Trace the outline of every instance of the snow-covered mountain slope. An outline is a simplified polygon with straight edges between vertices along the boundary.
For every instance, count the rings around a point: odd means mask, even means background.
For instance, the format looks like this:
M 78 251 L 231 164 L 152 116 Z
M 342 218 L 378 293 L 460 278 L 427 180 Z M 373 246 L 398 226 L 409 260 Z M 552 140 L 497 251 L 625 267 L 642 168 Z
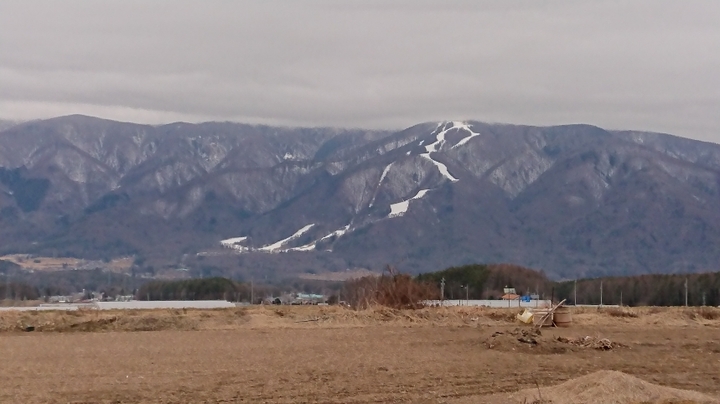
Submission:
M 720 257 L 720 146 L 665 135 L 637 132 L 612 132 L 586 125 L 535 127 L 450 121 L 420 124 L 399 132 L 328 129 L 282 128 L 226 123 L 139 125 L 79 116 L 70 116 L 15 125 L 0 133 L 0 234 L 3 252 L 26 251 L 94 257 L 135 254 L 169 263 L 195 253 L 221 268 L 265 268 L 273 273 L 358 267 L 380 268 L 389 263 L 414 272 L 473 262 L 510 262 L 543 269 L 553 277 L 567 277 L 627 273 L 709 270 Z

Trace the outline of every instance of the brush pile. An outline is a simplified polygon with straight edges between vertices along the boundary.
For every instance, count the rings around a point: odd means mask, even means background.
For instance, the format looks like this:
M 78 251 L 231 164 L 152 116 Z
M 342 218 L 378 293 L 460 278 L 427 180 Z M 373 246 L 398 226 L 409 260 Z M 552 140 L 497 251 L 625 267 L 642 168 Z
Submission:
M 484 344 L 488 349 L 503 350 L 513 350 L 517 349 L 537 351 L 539 353 L 543 353 L 545 348 L 549 348 L 548 341 L 543 339 L 541 331 L 537 329 L 527 328 L 515 328 L 517 329 L 506 331 L 497 331 L 492 333 L 489 337 L 484 340 Z M 558 344 L 550 340 L 551 344 Z
M 626 347 L 626 345 L 620 343 L 614 342 L 606 338 L 595 337 L 589 336 L 574 338 L 568 338 L 559 336 L 555 339 L 559 342 L 581 347 L 607 351 L 618 348 Z

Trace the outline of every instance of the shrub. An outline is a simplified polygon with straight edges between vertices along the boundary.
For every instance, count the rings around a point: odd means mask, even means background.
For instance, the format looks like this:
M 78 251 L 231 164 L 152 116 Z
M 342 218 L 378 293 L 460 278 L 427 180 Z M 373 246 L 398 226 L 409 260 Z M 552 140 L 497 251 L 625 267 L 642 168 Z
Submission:
M 605 310 L 607 314 L 613 317 L 626 318 L 637 318 L 638 314 L 634 311 L 626 310 L 618 308 L 612 308 Z
M 439 292 L 434 284 L 417 280 L 409 275 L 399 273 L 392 267 L 388 266 L 385 272 L 379 277 L 366 277 L 347 282 L 341 297 L 354 309 L 362 309 L 374 305 L 379 305 L 395 309 L 416 309 L 424 307 L 423 301 L 438 298 Z

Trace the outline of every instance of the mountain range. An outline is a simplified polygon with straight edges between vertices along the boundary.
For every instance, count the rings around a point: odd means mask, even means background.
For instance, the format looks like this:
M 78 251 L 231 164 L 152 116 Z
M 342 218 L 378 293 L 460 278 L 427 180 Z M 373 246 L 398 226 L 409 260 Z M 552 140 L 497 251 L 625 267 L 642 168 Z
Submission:
M 352 129 L 275 127 L 222 122 L 143 125 L 75 115 L 0 126 L 0 254 L 22 253 L 104 259 L 133 255 L 161 270 L 186 266 L 201 266 L 216 274 L 248 274 L 269 277 L 360 268 L 380 269 L 387 265 L 415 273 L 471 263 L 505 262 L 541 269 L 552 279 L 648 273 L 677 273 L 716 270 L 720 257 L 720 145 L 656 133 L 606 130 L 586 124 L 543 127 L 454 121 L 423 123 L 398 131 Z

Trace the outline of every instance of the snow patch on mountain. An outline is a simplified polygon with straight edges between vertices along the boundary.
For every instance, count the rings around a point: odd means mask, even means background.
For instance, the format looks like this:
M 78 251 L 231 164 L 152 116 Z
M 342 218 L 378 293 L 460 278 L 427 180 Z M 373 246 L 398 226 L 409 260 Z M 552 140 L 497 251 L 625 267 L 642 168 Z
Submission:
M 446 165 L 433 159 L 431 155 L 432 152 L 437 152 L 442 146 L 445 142 L 445 136 L 448 131 L 454 128 L 457 122 L 453 122 L 451 127 L 443 130 L 437 133 L 435 142 L 432 143 L 425 146 L 426 153 L 420 154 L 420 156 L 427 159 L 435 165 L 443 176 L 448 179 L 452 182 L 458 181 L 458 179 L 451 175 Z M 441 123 L 438 127 L 438 130 L 442 125 Z
M 372 198 L 368 206 L 368 207 L 372 207 L 374 203 L 379 189 L 382 184 L 383 180 L 386 178 L 389 171 L 393 164 L 394 163 L 389 163 L 384 169 L 379 180 Z
M 314 250 L 316 246 L 316 242 L 312 242 L 305 245 L 297 247 L 289 248 L 290 249 L 281 250 L 281 252 L 296 251 L 310 251 Z
M 281 250 L 282 252 L 293 251 L 311 251 L 316 249 L 317 243 L 324 241 L 333 237 L 340 237 L 348 232 L 350 228 L 350 223 L 342 228 L 332 232 L 329 234 L 321 238 L 310 243 L 306 244 L 302 246 L 290 248 L 289 249 Z
M 349 224 L 344 227 L 333 232 L 321 238 L 320 241 L 323 241 L 328 239 L 334 236 L 339 237 L 340 237 L 348 232 L 350 228 L 350 224 Z
M 286 244 L 298 238 L 315 226 L 315 224 L 310 224 L 300 229 L 291 236 L 277 242 L 257 248 L 248 247 L 240 244 L 247 240 L 247 237 L 238 237 L 221 240 L 221 246 L 233 249 L 239 252 L 254 252 L 277 253 L 296 251 L 311 251 L 315 250 L 317 243 L 330 239 L 332 237 L 340 237 L 347 233 L 350 229 L 350 224 L 332 232 L 321 238 L 301 246 L 288 248 L 281 248 Z
M 333 232 L 319 239 L 305 245 L 284 250 L 282 252 L 289 251 L 311 251 L 316 249 L 317 243 L 324 241 L 333 237 L 338 237 L 338 238 L 342 236 L 348 232 L 350 228 L 350 223 L 344 227 Z
M 462 139 L 454 146 L 451 148 L 456 148 L 461 146 L 465 144 L 473 138 L 481 135 L 480 134 L 480 133 L 475 132 L 471 129 L 469 125 L 463 122 L 458 123 L 454 122 L 454 128 L 458 128 L 460 130 L 464 130 L 470 133 L 470 135 L 469 136 Z
M 399 217 L 404 215 L 407 211 L 409 209 L 409 205 L 410 201 L 422 198 L 431 190 L 427 189 L 419 190 L 416 195 L 411 198 L 407 200 L 390 205 L 391 211 L 387 218 Z
M 446 165 L 433 159 L 430 155 L 426 153 L 427 154 L 421 154 L 420 156 L 427 159 L 436 166 L 441 174 L 442 175 L 446 178 L 452 182 L 455 182 L 459 180 L 450 174 L 450 173 Z
M 242 236 L 244 237 L 238 237 L 221 240 L 221 245 L 226 248 L 229 248 L 241 251 L 247 251 L 249 248 L 245 246 L 241 245 L 241 243 L 248 239 L 247 238 L 246 236 Z
M 300 237 L 314 226 L 316 224 L 308 224 L 297 231 L 292 235 L 286 238 L 269 245 L 264 246 L 259 248 L 258 251 L 271 252 L 277 252 L 281 251 L 281 247 L 289 242 L 294 240 Z

